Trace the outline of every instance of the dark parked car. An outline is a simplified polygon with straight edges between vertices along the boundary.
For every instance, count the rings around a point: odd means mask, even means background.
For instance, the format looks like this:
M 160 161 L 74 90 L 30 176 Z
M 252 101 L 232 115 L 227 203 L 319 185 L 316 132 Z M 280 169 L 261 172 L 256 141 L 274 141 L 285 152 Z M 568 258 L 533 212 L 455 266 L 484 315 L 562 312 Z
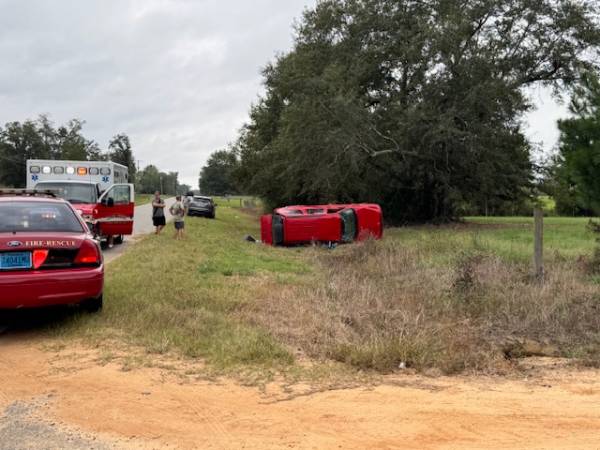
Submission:
M 213 219 L 215 218 L 215 212 L 216 206 L 212 198 L 203 196 L 194 195 L 190 200 L 188 206 L 188 216 L 200 216 L 207 217 Z

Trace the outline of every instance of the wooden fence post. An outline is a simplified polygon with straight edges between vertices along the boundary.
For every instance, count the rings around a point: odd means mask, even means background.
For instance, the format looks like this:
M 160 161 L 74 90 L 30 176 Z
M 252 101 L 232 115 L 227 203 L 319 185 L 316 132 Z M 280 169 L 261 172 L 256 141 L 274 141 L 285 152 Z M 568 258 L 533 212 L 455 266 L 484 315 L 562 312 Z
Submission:
M 543 210 L 540 208 L 535 208 L 534 211 L 534 271 L 536 279 L 542 280 L 544 276 L 543 253 Z

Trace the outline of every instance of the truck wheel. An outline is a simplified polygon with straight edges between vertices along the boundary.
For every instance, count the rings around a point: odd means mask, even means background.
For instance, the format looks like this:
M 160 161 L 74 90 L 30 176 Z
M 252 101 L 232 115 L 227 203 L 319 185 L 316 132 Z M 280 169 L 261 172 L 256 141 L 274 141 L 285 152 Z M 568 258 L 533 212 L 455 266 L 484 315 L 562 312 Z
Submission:
M 86 300 L 81 303 L 81 307 L 86 311 L 90 313 L 95 313 L 101 310 L 103 306 L 103 296 L 102 293 L 99 297 Z
M 123 244 L 124 240 L 124 236 L 123 235 L 119 235 L 114 238 L 114 243 L 115 245 L 119 245 Z

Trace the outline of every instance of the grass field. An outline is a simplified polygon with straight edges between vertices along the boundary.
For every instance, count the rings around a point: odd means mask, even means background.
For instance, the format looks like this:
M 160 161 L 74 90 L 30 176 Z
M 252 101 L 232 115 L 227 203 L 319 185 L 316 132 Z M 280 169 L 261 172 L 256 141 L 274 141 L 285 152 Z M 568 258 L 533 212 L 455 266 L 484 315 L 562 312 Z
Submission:
M 455 250 L 466 249 L 477 249 L 496 254 L 506 259 L 523 262 L 530 260 L 533 254 L 533 219 L 528 217 L 474 217 L 465 219 L 466 223 L 438 227 L 432 226 L 396 228 L 388 231 L 387 236 L 417 247 L 427 248 L 434 247 L 439 249 L 440 258 L 444 259 L 453 255 Z M 592 253 L 595 243 L 594 235 L 588 228 L 589 218 L 546 217 L 544 221 L 544 244 L 545 256 L 549 259 L 567 257 L 571 258 Z
M 138 206 L 150 203 L 152 201 L 153 195 L 154 194 L 136 194 L 135 199 L 135 205 Z
M 79 315 L 56 331 L 61 335 L 81 337 L 97 342 L 113 338 L 145 347 L 151 353 L 173 352 L 189 357 L 204 359 L 214 370 L 232 372 L 252 368 L 287 370 L 296 365 L 297 355 L 341 367 L 390 372 L 402 364 L 421 370 L 433 367 L 447 373 L 471 370 L 497 373 L 507 370 L 512 356 L 531 352 L 525 344 L 533 340 L 542 353 L 574 357 L 592 364 L 600 362 L 600 286 L 593 254 L 595 243 L 585 219 L 550 218 L 546 220 L 546 279 L 543 285 L 531 277 L 532 229 L 529 218 L 470 218 L 464 223 L 439 227 L 429 226 L 388 229 L 384 241 L 342 246 L 332 250 L 317 248 L 271 248 L 243 241 L 246 234 L 258 235 L 258 217 L 221 203 L 215 220 L 187 219 L 187 241 L 175 242 L 170 234 L 146 237 L 107 270 L 104 312 L 98 316 Z

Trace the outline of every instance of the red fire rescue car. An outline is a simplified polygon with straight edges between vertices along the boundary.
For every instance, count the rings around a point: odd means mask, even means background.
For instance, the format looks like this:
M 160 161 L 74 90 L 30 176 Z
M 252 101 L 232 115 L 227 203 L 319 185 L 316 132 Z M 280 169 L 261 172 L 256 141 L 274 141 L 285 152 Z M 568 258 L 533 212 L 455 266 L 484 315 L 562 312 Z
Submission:
M 381 207 L 376 204 L 329 204 L 331 205 L 291 206 L 276 209 L 273 214 L 265 215 L 261 217 L 261 241 L 269 245 L 297 245 L 315 242 L 347 243 L 364 240 L 370 237 L 377 239 L 381 239 L 383 235 L 383 219 Z
M 79 304 L 91 311 L 98 311 L 102 306 L 104 274 L 102 254 L 97 241 L 93 238 L 81 217 L 67 201 L 57 198 L 50 192 L 45 193 L 25 190 L 0 190 L 0 309 L 26 308 L 70 304 Z

